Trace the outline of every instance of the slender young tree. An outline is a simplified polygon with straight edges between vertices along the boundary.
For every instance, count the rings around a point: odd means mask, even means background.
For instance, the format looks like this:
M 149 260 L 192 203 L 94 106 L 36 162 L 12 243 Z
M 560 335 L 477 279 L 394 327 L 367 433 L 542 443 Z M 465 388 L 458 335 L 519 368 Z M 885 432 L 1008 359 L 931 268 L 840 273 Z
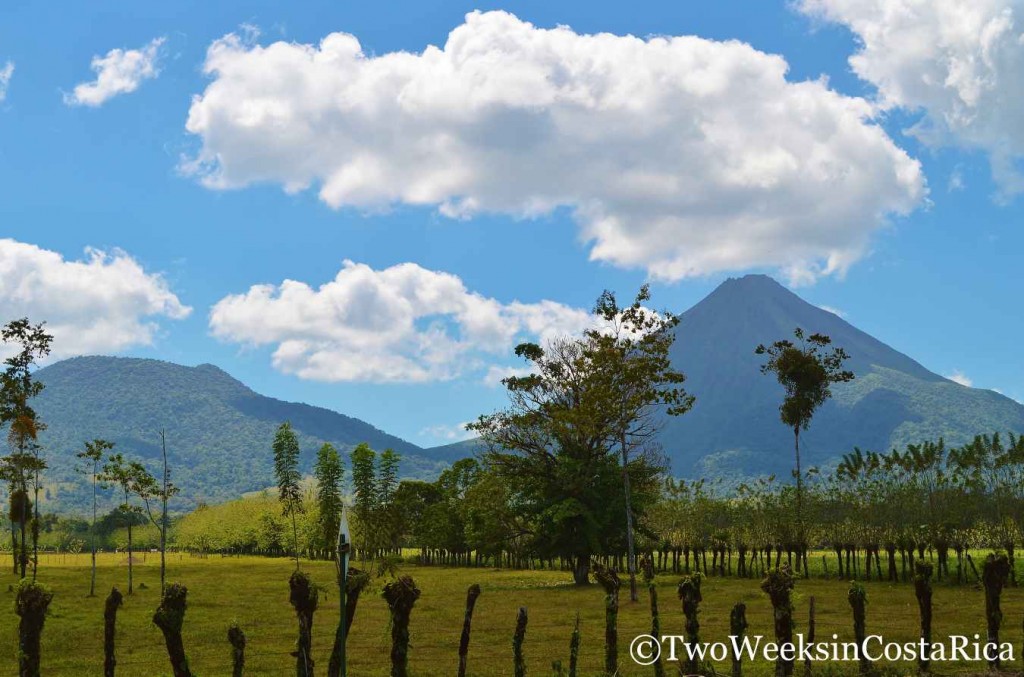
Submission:
M 158 530 L 160 534 L 160 545 L 161 565 L 160 569 L 161 583 L 161 592 L 166 589 L 166 539 L 168 523 L 168 517 L 167 508 L 169 499 L 178 493 L 179 489 L 170 482 L 168 468 L 166 462 L 166 451 L 164 445 L 164 463 L 161 483 L 138 462 L 131 462 L 130 467 L 132 478 L 131 491 L 142 500 L 145 515 L 148 519 Z M 159 515 L 154 513 L 153 501 L 159 501 L 161 506 Z
M 299 559 L 297 515 L 303 512 L 300 485 L 301 476 L 298 467 L 300 451 L 297 438 L 290 424 L 286 422 L 281 424 L 277 431 L 273 444 L 274 466 L 279 494 L 279 500 L 282 506 L 283 514 L 291 517 L 293 529 L 293 547 L 296 569 L 299 570 Z
M 827 350 L 832 341 L 828 336 L 816 333 L 806 337 L 802 329 L 798 327 L 794 332 L 796 343 L 787 339 L 779 340 L 768 346 L 758 345 L 754 354 L 767 356 L 767 360 L 761 367 L 762 374 L 774 374 L 786 392 L 779 410 L 781 422 L 793 430 L 796 468 L 796 512 L 798 535 L 803 549 L 803 492 L 799 437 L 802 429 L 806 431 L 814 414 L 832 395 L 831 385 L 852 381 L 855 377 L 854 372 L 842 368 L 849 357 L 843 348 L 837 347 Z M 806 555 L 802 550 L 801 554 L 806 561 Z
M 133 582 L 133 527 L 137 517 L 142 514 L 142 507 L 132 504 L 131 499 L 140 483 L 139 471 L 140 465 L 126 460 L 121 453 L 110 454 L 104 466 L 98 481 L 113 485 L 117 488 L 123 501 L 118 507 L 118 511 L 124 519 L 127 527 L 128 571 L 128 587 L 127 594 L 132 595 L 134 591 Z
M 28 560 L 26 529 L 28 518 L 28 481 L 32 479 L 35 500 L 33 505 L 35 512 L 32 529 L 33 543 L 33 560 L 37 560 L 38 538 L 38 502 L 41 470 L 45 469 L 45 464 L 40 457 L 40 447 L 37 442 L 37 433 L 44 428 L 31 404 L 31 400 L 42 392 L 44 385 L 34 378 L 34 369 L 38 360 L 46 357 L 50 352 L 53 337 L 45 331 L 45 323 L 33 325 L 26 317 L 9 322 L 0 331 L 0 341 L 16 346 L 15 352 L 3 361 L 4 368 L 0 375 L 0 426 L 9 425 L 8 437 L 13 452 L 4 459 L 12 486 L 11 496 L 12 502 L 10 514 L 20 516 L 20 549 L 18 557 L 21 578 L 26 577 Z
M 587 331 L 585 335 L 599 367 L 607 377 L 608 399 L 615 416 L 610 446 L 618 446 L 621 456 L 626 522 L 627 568 L 629 574 L 631 602 L 638 602 L 634 537 L 634 520 L 629 473 L 630 454 L 648 444 L 661 427 L 662 419 L 656 416 L 659 411 L 671 416 L 682 415 L 692 408 L 695 398 L 681 387 L 686 375 L 672 368 L 669 352 L 675 340 L 678 318 L 667 312 L 655 313 L 643 305 L 650 300 L 649 286 L 643 284 L 632 305 L 624 308 L 619 306 L 614 293 L 606 290 L 597 300 L 593 313 L 604 321 L 603 325 Z
M 342 507 L 341 488 L 343 477 L 343 468 L 338 452 L 331 444 L 325 443 L 318 452 L 314 472 L 316 483 L 316 498 L 318 509 L 318 520 L 320 545 L 325 556 L 332 551 L 338 534 Z
M 114 443 L 98 438 L 92 441 L 84 443 L 84 450 L 75 455 L 83 464 L 77 469 L 90 477 L 92 492 L 92 520 L 90 528 L 91 572 L 89 597 L 95 597 L 96 565 L 96 555 L 97 551 L 96 534 L 97 512 L 97 492 L 102 485 L 99 480 L 101 469 L 100 465 L 105 455 L 114 448 Z

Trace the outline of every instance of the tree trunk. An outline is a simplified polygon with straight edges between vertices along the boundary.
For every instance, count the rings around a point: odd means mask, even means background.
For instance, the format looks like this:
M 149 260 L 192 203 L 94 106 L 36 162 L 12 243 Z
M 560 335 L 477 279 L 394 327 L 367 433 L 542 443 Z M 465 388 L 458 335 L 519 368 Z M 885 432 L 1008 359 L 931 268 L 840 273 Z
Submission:
M 526 677 L 526 665 L 523 650 L 523 646 L 528 620 L 526 607 L 520 607 L 517 616 L 516 626 L 513 638 L 514 677 Z
M 314 663 L 311 650 L 312 638 L 313 617 L 318 605 L 318 588 L 312 582 L 307 575 L 299 571 L 294 571 L 289 581 L 290 593 L 290 602 L 294 609 L 298 619 L 299 633 L 296 651 L 292 654 L 296 659 L 297 677 L 313 677 Z
M 589 584 L 589 571 L 590 565 L 589 554 L 577 554 L 574 559 L 573 576 L 575 585 L 585 585 Z
M 916 568 L 916 573 L 914 581 L 916 595 L 919 607 L 922 644 L 922 652 L 918 661 L 920 673 L 928 673 L 930 669 L 930 659 L 932 628 L 932 588 L 931 584 L 932 566 L 924 562 L 919 562 Z
M 787 566 L 769 572 L 760 586 L 769 596 L 774 612 L 774 626 L 776 641 L 779 645 L 791 644 L 793 637 L 793 628 L 791 594 L 794 584 L 793 578 Z M 784 659 L 781 654 L 776 662 L 775 673 L 776 677 L 790 677 L 793 673 L 793 661 Z
M 118 608 L 123 604 L 123 597 L 117 587 L 112 587 L 111 591 L 105 602 L 104 615 L 104 677 L 114 677 L 116 664 L 115 646 L 116 618 Z
M 383 595 L 391 613 L 392 637 L 391 662 L 392 664 L 391 677 L 408 677 L 409 625 L 410 617 L 413 606 L 420 595 L 420 590 L 416 587 L 413 579 L 409 575 L 404 575 L 384 586 Z
M 1007 581 L 1009 573 L 1009 565 L 1007 557 L 1002 554 L 989 554 L 984 563 L 982 580 L 985 592 L 985 605 L 987 625 L 987 644 L 986 648 L 991 658 L 988 662 L 990 668 L 996 670 L 1000 669 L 999 644 L 999 630 L 1003 616 L 1000 605 L 1001 592 Z
M 607 568 L 595 561 L 591 567 L 598 582 L 606 592 L 605 601 L 605 672 L 609 675 L 617 675 L 618 669 L 617 618 L 619 606 L 619 591 L 621 584 L 614 568 Z
M 229 627 L 227 635 L 229 643 L 232 647 L 232 677 L 243 677 L 245 658 L 244 654 L 246 645 L 246 636 L 239 626 L 235 622 Z
M 687 644 L 695 647 L 700 643 L 699 634 L 699 605 L 702 600 L 701 589 L 702 574 L 699 572 L 683 577 L 678 585 L 677 593 L 682 605 L 682 609 L 685 619 L 685 634 Z M 699 674 L 701 669 L 698 658 L 695 654 L 688 653 L 684 663 L 685 674 Z
M 463 627 L 459 647 L 459 660 L 458 677 L 466 677 L 467 662 L 471 628 L 472 616 L 476 601 L 481 593 L 479 584 L 473 584 L 468 587 Z
M 745 615 L 746 607 L 743 602 L 735 604 L 730 614 L 730 634 L 736 637 L 736 647 L 741 646 L 748 624 Z M 731 677 L 742 677 L 742 651 L 734 651 L 732 658 Z
M 159 606 L 153 616 L 153 622 L 163 633 L 168 654 L 174 677 L 192 677 L 182 639 L 182 629 L 187 603 L 187 588 L 180 584 L 172 583 L 165 589 Z
M 19 628 L 19 677 L 40 677 L 40 640 L 48 609 L 54 594 L 41 584 L 24 580 L 18 585 L 16 600 L 16 613 L 20 617 Z

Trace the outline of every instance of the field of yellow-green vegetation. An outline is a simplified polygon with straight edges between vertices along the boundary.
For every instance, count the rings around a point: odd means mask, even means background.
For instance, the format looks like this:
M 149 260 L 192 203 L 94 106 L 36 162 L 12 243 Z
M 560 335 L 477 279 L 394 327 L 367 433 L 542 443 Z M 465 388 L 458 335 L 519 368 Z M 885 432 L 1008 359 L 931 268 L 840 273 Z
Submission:
M 530 614 L 524 649 L 530 676 L 550 675 L 553 660 L 568 665 L 568 648 L 575 614 L 581 616 L 581 675 L 603 675 L 604 611 L 603 591 L 597 586 L 573 587 L 569 573 L 404 566 L 401 572 L 413 576 L 422 594 L 412 614 L 410 668 L 412 675 L 455 675 L 467 585 L 478 582 L 484 590 L 476 606 L 469 657 L 469 675 L 503 676 L 512 674 L 511 640 L 518 608 L 524 605 Z M 230 675 L 230 649 L 225 636 L 230 622 L 237 621 L 248 636 L 246 675 L 294 675 L 294 660 L 291 656 L 298 630 L 288 599 L 288 578 L 295 564 L 287 559 L 211 556 L 203 558 L 174 554 L 168 556 L 168 580 L 184 583 L 189 591 L 184 637 L 193 672 L 206 676 Z M 88 599 L 89 555 L 43 555 L 38 578 L 56 593 L 41 643 L 43 675 L 102 675 L 102 602 L 113 584 L 125 591 L 128 571 L 121 555 L 101 554 L 96 597 Z M 118 674 L 154 676 L 171 673 L 161 635 L 150 619 L 159 599 L 159 555 L 146 552 L 135 567 L 136 590 L 119 613 L 117 638 Z M 727 639 L 729 610 L 738 601 L 746 602 L 750 634 L 772 636 L 772 610 L 756 579 L 712 578 L 704 580 L 700 638 L 708 642 Z M 378 591 L 385 579 L 377 579 L 360 600 L 349 644 L 349 675 L 389 675 L 390 634 L 387 608 Z M 884 636 L 887 641 L 912 642 L 918 638 L 918 610 L 912 584 L 864 583 L 868 593 L 867 632 Z M 842 641 L 852 641 L 852 620 L 843 580 L 798 580 L 794 597 L 798 632 L 805 631 L 809 597 L 816 597 L 818 640 L 838 633 Z M 978 587 L 934 585 L 934 637 L 937 642 L 952 634 L 984 634 L 984 595 Z M 333 563 L 302 561 L 302 568 L 323 587 L 314 626 L 314 653 L 317 674 L 325 674 L 338 615 Z M 623 586 L 619 619 L 620 675 L 652 675 L 654 669 L 635 665 L 627 654 L 631 639 L 650 628 L 648 596 L 641 585 L 641 603 L 628 603 L 628 585 Z M 8 567 L 0 577 L 0 594 L 8 597 L 0 621 L 0 674 L 16 672 L 17 620 L 13 607 L 15 578 Z M 1016 662 L 1005 667 L 1020 672 L 1024 591 L 1008 587 L 1003 594 L 1004 625 L 1001 640 L 1014 643 Z M 657 577 L 663 634 L 683 634 L 683 618 L 674 590 L 679 578 L 668 574 Z M 935 674 L 983 673 L 984 664 L 933 664 Z M 817 674 L 854 673 L 857 664 L 818 665 Z M 757 662 L 743 666 L 746 675 L 770 675 L 770 663 Z M 914 663 L 892 666 L 902 675 L 916 671 Z M 728 665 L 715 666 L 728 674 Z

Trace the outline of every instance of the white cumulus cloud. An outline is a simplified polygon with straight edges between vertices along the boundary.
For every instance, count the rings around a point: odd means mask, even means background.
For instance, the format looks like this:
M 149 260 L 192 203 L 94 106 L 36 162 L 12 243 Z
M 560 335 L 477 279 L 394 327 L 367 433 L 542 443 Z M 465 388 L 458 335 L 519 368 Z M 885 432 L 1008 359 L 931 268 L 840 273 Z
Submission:
M 969 387 L 973 387 L 973 380 L 964 373 L 958 369 L 954 369 L 952 373 L 944 377 L 963 386 Z
M 193 100 L 186 127 L 202 145 L 181 167 L 212 188 L 235 188 L 261 182 L 278 183 L 291 193 L 314 187 L 327 205 L 373 211 L 397 204 L 433 206 L 451 218 L 468 218 L 486 212 L 529 218 L 568 208 L 593 258 L 669 280 L 761 265 L 779 268 L 795 283 L 842 271 L 868 251 L 871 234 L 892 215 L 907 214 L 923 201 L 927 191 L 919 163 L 901 150 L 873 120 L 877 109 L 868 101 L 834 92 L 824 80 L 789 81 L 786 60 L 737 41 L 720 42 L 692 36 L 641 38 L 608 34 L 582 35 L 565 26 L 544 30 L 504 12 L 469 13 L 441 47 L 429 46 L 420 53 L 365 54 L 356 36 L 332 32 L 315 45 L 278 42 L 264 46 L 232 33 L 210 45 L 203 68 L 213 81 Z
M 0 239 L 0 322 L 27 316 L 33 322 L 46 321 L 48 330 L 54 335 L 53 358 L 85 354 L 117 352 L 135 346 L 152 344 L 159 327 L 156 318 L 183 319 L 192 310 L 181 303 L 160 275 L 146 272 L 140 264 L 125 252 L 87 249 L 82 260 L 67 260 L 59 253 L 11 239 Z
M 280 284 L 254 285 L 245 293 L 224 297 L 211 308 L 209 323 L 213 335 L 223 340 L 252 346 L 273 345 L 273 364 L 278 370 L 307 379 L 330 381 L 417 382 L 453 379 L 463 374 L 485 370 L 489 364 L 508 359 L 512 346 L 521 339 L 545 339 L 573 333 L 593 324 L 591 313 L 551 301 L 503 303 L 468 290 L 457 276 L 405 262 L 379 271 L 347 260 L 334 279 L 316 288 L 299 281 L 285 280 Z
M 1018 0 L 799 0 L 799 7 L 809 15 L 847 26 L 859 38 L 860 48 L 848 61 L 857 75 L 877 87 L 880 105 L 887 108 L 899 107 L 923 112 L 923 118 L 911 131 L 931 145 L 951 145 L 982 150 L 989 155 L 994 178 L 1007 196 L 1024 190 L 1024 180 L 1019 163 L 1024 151 L 1024 2 Z
M 142 48 L 125 50 L 118 48 L 110 50 L 105 56 L 94 56 L 91 62 L 91 68 L 96 74 L 96 80 L 77 84 L 71 93 L 65 94 L 64 101 L 69 105 L 79 105 L 98 107 L 114 96 L 135 91 L 143 81 L 157 77 L 159 73 L 157 65 L 160 48 L 165 41 L 164 37 L 154 39 Z
M 8 60 L 3 67 L 0 67 L 0 104 L 6 99 L 7 93 L 14 70 L 14 63 Z

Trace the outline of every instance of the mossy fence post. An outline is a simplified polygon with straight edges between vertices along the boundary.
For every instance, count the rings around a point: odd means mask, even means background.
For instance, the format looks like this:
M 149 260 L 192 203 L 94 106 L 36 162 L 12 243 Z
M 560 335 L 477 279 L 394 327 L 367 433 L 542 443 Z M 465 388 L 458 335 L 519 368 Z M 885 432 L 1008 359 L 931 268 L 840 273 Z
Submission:
M 915 564 L 914 588 L 919 608 L 922 645 L 922 652 L 918 659 L 920 673 L 928 673 L 930 669 L 930 658 L 932 631 L 932 591 L 931 578 L 933 570 L 932 565 L 919 559 Z
M 597 581 L 605 591 L 605 672 L 609 675 L 616 675 L 618 671 L 618 650 L 617 619 L 619 608 L 619 593 L 621 582 L 614 568 L 604 566 L 596 560 L 592 562 L 591 569 Z
M 513 659 L 514 677 L 526 677 L 526 666 L 523 648 L 528 619 L 526 607 L 520 607 L 517 616 L 516 625 L 512 643 L 513 647 Z
M 115 642 L 117 610 L 123 605 L 123 597 L 117 587 L 112 587 L 111 591 L 105 601 L 104 612 L 104 677 L 114 677 L 116 665 Z
M 182 639 L 182 628 L 187 605 L 187 588 L 183 585 L 176 583 L 170 583 L 165 588 L 160 604 L 154 614 L 153 621 L 163 634 L 174 677 L 192 677 Z
M 290 597 L 290 602 L 294 609 L 298 620 L 299 631 L 296 649 L 292 654 L 296 659 L 296 673 L 298 677 L 314 677 L 314 662 L 311 651 L 314 614 L 318 607 L 319 589 L 304 572 L 294 571 L 289 579 Z
M 853 613 L 854 636 L 858 649 L 859 669 L 862 674 L 868 674 L 871 670 L 871 662 L 866 653 L 866 614 L 867 594 L 865 588 L 858 582 L 852 580 L 847 597 Z
M 792 645 L 793 639 L 793 611 L 791 599 L 791 592 L 794 586 L 794 580 L 788 565 L 784 565 L 778 569 L 769 571 L 761 585 L 762 590 L 767 593 L 773 608 L 774 628 L 777 643 L 781 646 L 787 644 Z M 779 677 L 790 677 L 793 673 L 793 660 L 788 660 L 781 653 L 776 661 L 775 674 Z
M 732 656 L 731 677 L 742 677 L 742 653 L 739 649 L 745 636 L 748 625 L 745 613 L 746 607 L 745 603 L 740 602 L 735 604 L 730 613 L 730 634 L 735 638 L 735 646 L 737 650 L 734 651 Z
M 232 623 L 229 627 L 227 634 L 227 638 L 232 648 L 232 677 L 242 677 L 244 669 L 245 658 L 246 636 L 237 623 Z
M 391 677 L 407 677 L 408 673 L 409 629 L 409 623 L 412 609 L 421 592 L 416 586 L 414 581 L 409 575 L 403 575 L 384 586 L 383 596 L 388 605 L 391 616 L 392 645 L 391 652 Z
M 653 560 L 649 557 L 644 557 L 640 563 L 641 571 L 649 593 L 651 614 L 651 635 L 656 638 L 660 639 L 661 635 L 661 629 L 656 586 L 654 581 L 655 577 L 653 566 Z M 652 664 L 654 671 L 655 677 L 664 677 L 665 672 L 659 655 Z
M 699 571 L 682 577 L 677 589 L 678 598 L 681 600 L 683 613 L 685 618 L 685 631 L 686 643 L 692 647 L 696 647 L 699 643 L 699 605 L 702 600 L 701 589 L 701 581 L 703 576 Z M 695 651 L 687 651 L 683 668 L 686 674 L 698 674 L 701 668 L 699 659 Z
M 43 585 L 23 578 L 17 586 L 15 611 L 20 618 L 19 627 L 19 677 L 40 677 L 40 640 L 49 606 L 53 597 L 53 592 Z
M 985 592 L 985 609 L 987 625 L 987 642 L 986 649 L 989 667 L 993 669 L 999 669 L 1001 663 L 999 653 L 999 631 L 1003 615 L 1000 604 L 1001 592 L 1007 581 L 1009 574 L 1009 564 L 1006 555 L 993 553 L 988 555 L 983 565 L 983 571 L 982 580 Z
M 459 647 L 459 660 L 458 677 L 466 677 L 467 662 L 473 612 L 477 600 L 481 593 L 481 589 L 479 585 L 474 583 L 470 585 L 467 591 L 464 620 Z

